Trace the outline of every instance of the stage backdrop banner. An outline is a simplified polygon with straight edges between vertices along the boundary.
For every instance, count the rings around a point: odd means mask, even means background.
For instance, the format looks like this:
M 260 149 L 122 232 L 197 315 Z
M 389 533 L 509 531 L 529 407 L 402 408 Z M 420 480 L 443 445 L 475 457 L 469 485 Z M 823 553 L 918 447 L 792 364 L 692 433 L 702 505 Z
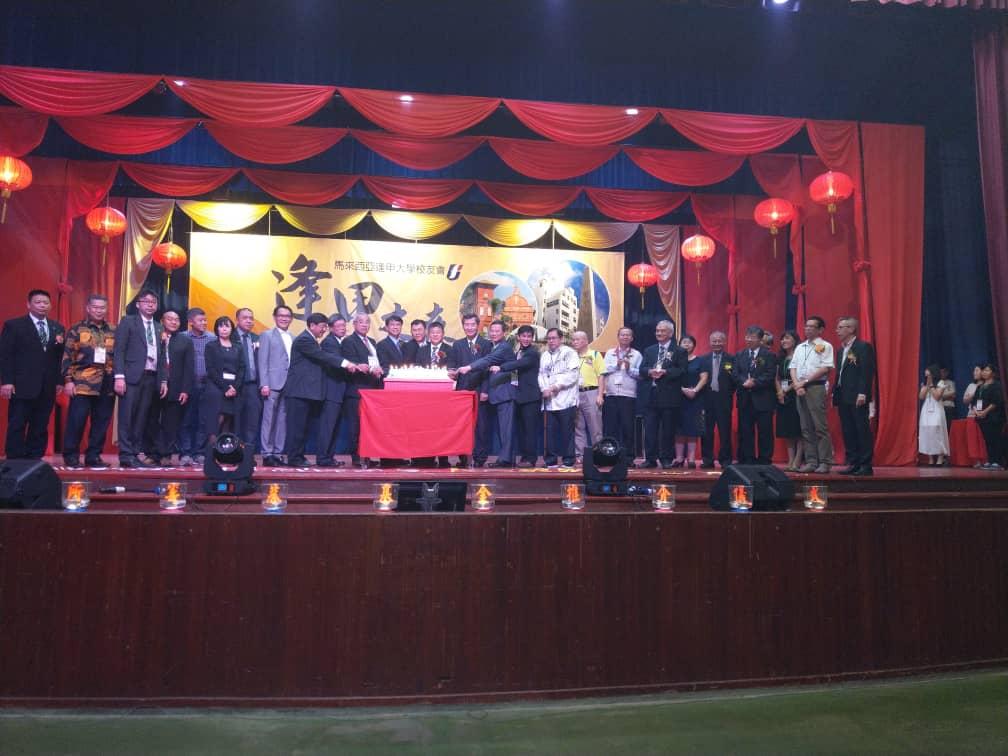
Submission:
M 483 332 L 494 318 L 502 318 L 514 328 L 527 323 L 536 327 L 536 341 L 544 341 L 546 328 L 558 327 L 566 334 L 583 329 L 600 350 L 615 344 L 617 331 L 622 323 L 624 255 L 620 252 L 599 252 L 579 250 L 485 247 L 198 232 L 191 234 L 190 305 L 204 308 L 211 320 L 224 313 L 232 317 L 239 306 L 252 308 L 259 328 L 272 327 L 271 311 L 277 304 L 286 304 L 295 314 L 294 332 L 301 332 L 306 316 L 314 312 L 348 317 L 360 311 L 372 316 L 371 336 L 380 340 L 385 319 L 395 313 L 404 319 L 406 336 L 412 319 L 444 322 L 448 341 L 462 337 L 460 312 L 476 312 Z

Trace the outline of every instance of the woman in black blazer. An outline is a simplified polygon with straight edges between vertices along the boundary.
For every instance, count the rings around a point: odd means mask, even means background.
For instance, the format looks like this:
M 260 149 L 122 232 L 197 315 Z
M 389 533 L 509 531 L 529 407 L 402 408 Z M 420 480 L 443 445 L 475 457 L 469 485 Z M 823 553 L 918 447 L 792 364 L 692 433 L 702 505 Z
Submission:
M 234 431 L 234 417 L 238 409 L 238 403 L 236 398 L 243 383 L 246 368 L 244 351 L 233 343 L 231 338 L 234 327 L 233 321 L 225 315 L 217 319 L 214 324 L 216 340 L 208 343 L 205 350 L 205 358 L 207 373 L 207 383 L 203 398 L 207 425 L 208 441 L 213 444 L 218 434 Z

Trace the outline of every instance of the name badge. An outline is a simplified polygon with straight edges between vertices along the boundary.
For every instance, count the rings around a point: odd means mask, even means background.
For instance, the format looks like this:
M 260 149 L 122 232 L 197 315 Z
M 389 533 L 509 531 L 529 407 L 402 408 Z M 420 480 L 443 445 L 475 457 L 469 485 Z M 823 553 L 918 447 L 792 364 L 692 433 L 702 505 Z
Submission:
M 228 381 L 234 381 L 236 378 L 236 374 L 227 372 L 223 372 L 222 375 L 223 380 Z
M 368 363 L 369 367 L 373 369 L 381 366 L 377 358 L 369 356 L 368 359 Z
M 790 385 L 790 381 L 788 380 L 781 380 L 780 384 L 783 391 L 787 391 Z
M 976 402 L 976 409 L 978 410 L 982 410 L 983 408 L 983 400 L 979 398 Z
M 620 386 L 622 383 L 622 372 L 618 372 L 613 374 L 611 378 L 611 382 L 616 386 Z
M 106 349 L 103 347 L 95 347 L 93 351 L 93 364 L 105 364 L 107 360 Z

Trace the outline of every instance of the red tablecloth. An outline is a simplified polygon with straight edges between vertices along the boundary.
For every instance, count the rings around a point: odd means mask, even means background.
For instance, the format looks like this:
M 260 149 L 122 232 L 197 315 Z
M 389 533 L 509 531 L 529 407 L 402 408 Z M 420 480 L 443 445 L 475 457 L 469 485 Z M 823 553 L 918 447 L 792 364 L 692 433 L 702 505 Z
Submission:
M 361 390 L 359 456 L 373 458 L 401 458 L 472 454 L 478 397 L 471 391 L 444 391 L 403 388 L 384 390 Z
M 970 467 L 978 461 L 986 461 L 986 449 L 979 426 L 973 417 L 953 421 L 949 433 L 950 455 L 951 464 L 955 466 L 966 466 Z

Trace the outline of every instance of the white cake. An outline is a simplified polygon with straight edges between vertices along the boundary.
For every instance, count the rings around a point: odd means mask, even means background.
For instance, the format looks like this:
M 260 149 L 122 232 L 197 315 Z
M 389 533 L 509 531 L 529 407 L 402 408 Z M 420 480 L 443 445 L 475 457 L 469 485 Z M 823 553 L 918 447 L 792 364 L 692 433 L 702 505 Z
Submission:
M 452 380 L 449 376 L 446 368 L 440 367 L 435 368 L 420 366 L 392 366 L 386 380 L 449 382 Z

